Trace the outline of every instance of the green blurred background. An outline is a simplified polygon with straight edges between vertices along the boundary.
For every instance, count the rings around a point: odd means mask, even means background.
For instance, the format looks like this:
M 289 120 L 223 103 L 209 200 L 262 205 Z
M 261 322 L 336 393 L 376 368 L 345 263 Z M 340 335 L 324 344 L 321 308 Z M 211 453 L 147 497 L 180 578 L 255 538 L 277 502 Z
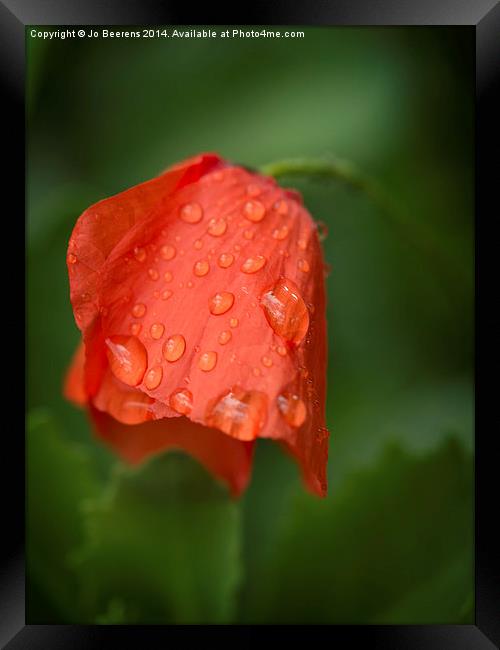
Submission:
M 306 28 L 304 39 L 212 40 L 36 40 L 27 35 L 28 367 L 27 498 L 28 623 L 61 622 L 135 623 L 233 622 L 268 623 L 471 623 L 473 619 L 473 32 L 472 28 Z M 328 498 L 320 501 L 304 491 L 295 464 L 271 443 L 258 444 L 252 485 L 237 503 L 197 465 L 182 454 L 161 456 L 135 472 L 123 466 L 91 436 L 86 416 L 61 398 L 61 380 L 79 336 L 70 308 L 65 257 L 68 238 L 78 216 L 88 205 L 153 176 L 171 164 L 202 151 L 211 151 L 254 167 L 290 156 L 339 157 L 352 161 L 381 184 L 398 212 L 397 225 L 364 195 L 339 183 L 293 179 L 313 216 L 329 226 L 324 255 L 333 269 L 327 281 L 329 354 L 327 419 L 331 433 Z

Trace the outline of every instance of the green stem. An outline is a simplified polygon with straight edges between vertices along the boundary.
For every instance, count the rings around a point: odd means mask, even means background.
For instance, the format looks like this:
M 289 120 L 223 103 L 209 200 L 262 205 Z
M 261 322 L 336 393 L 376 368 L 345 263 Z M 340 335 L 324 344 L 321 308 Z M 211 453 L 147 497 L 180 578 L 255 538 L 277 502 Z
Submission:
M 449 257 L 446 249 L 427 225 L 410 219 L 376 181 L 369 177 L 351 163 L 340 159 L 327 160 L 323 159 L 294 158 L 270 163 L 262 166 L 259 171 L 276 179 L 298 177 L 339 182 L 350 188 L 363 194 L 375 205 L 386 218 L 399 232 L 400 236 L 410 244 L 423 252 L 433 263 L 443 278 L 447 276 L 451 283 L 452 291 L 465 286 L 469 280 L 464 274 L 462 266 L 456 260 Z
M 313 159 L 297 158 L 278 161 L 264 165 L 260 168 L 260 172 L 278 179 L 282 177 L 299 177 L 338 181 L 343 184 L 363 194 L 394 222 L 406 223 L 406 219 L 402 216 L 392 202 L 379 185 L 350 162 L 339 159 L 326 160 L 322 159 Z

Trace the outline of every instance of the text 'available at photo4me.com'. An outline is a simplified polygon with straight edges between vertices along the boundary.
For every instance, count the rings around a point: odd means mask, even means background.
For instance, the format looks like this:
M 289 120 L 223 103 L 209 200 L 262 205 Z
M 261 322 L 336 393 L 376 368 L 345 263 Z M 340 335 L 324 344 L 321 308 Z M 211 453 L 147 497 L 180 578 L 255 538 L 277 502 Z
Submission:
M 147 27 L 131 29 L 117 29 L 87 27 L 83 28 L 52 29 L 29 28 L 28 32 L 30 37 L 34 39 L 51 40 L 78 39 L 181 39 L 192 40 L 201 39 L 205 40 L 212 39 L 301 39 L 305 38 L 305 32 L 300 30 L 258 28 L 254 29 L 245 28 L 211 29 L 198 29 L 194 28 L 186 29 L 155 27 Z

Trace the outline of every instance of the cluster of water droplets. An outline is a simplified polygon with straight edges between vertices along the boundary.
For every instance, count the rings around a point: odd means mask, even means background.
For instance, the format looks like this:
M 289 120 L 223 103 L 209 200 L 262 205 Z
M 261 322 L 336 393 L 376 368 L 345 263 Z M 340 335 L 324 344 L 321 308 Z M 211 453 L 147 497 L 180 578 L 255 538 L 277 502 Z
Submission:
M 268 324 L 284 344 L 271 346 L 277 357 L 273 360 L 272 354 L 265 354 L 259 359 L 263 369 L 269 369 L 282 357 L 289 355 L 289 345 L 296 349 L 309 334 L 306 343 L 310 342 L 310 312 L 296 284 L 288 278 L 282 276 L 260 296 L 259 302 Z M 147 313 L 146 304 L 139 302 L 132 306 L 130 314 L 134 320 L 130 325 L 130 337 L 111 337 L 106 341 L 110 368 L 117 378 L 131 386 L 138 386 L 142 381 L 147 389 L 152 391 L 158 389 L 164 377 L 164 368 L 158 363 L 148 368 L 148 360 L 146 348 L 139 338 L 141 331 L 145 335 L 142 324 Z M 206 414 L 206 423 L 240 439 L 254 439 L 264 424 L 267 412 L 267 396 L 259 391 L 246 391 L 237 386 L 211 403 Z M 217 253 L 214 247 L 193 263 L 192 276 L 201 280 L 216 269 L 224 270 L 232 268 L 242 247 L 236 243 L 232 249 Z M 149 327 L 149 336 L 155 341 L 162 341 L 162 358 L 169 364 L 177 363 L 186 353 L 186 340 L 181 333 L 166 334 L 165 324 L 156 320 Z M 285 423 L 295 428 L 302 426 L 307 416 L 307 408 L 301 397 L 291 391 L 278 396 L 276 406 Z M 268 210 L 260 198 L 261 189 L 256 183 L 247 186 L 247 197 L 240 208 L 244 222 L 258 225 L 265 219 Z M 209 297 L 208 310 L 212 316 L 219 317 L 230 311 L 235 304 L 235 296 L 232 292 L 221 290 Z M 193 406 L 193 396 L 189 389 L 178 387 L 168 396 L 168 403 L 173 410 L 183 415 L 190 414 Z M 198 227 L 206 216 L 203 206 L 197 202 L 189 202 L 179 207 L 178 218 L 185 223 Z M 241 260 L 238 267 L 240 272 L 246 275 L 253 275 L 265 268 L 269 261 L 264 254 L 256 253 Z M 195 365 L 200 371 L 208 373 L 217 366 L 218 354 L 216 350 L 201 350 L 196 346 L 192 349 L 197 355 Z M 176 236 L 175 241 L 168 241 L 160 247 L 155 262 L 170 262 L 186 252 L 178 247 L 180 238 Z M 204 232 L 211 238 L 220 238 L 228 232 L 228 219 L 224 216 L 209 219 Z M 167 285 L 174 281 L 174 272 L 168 268 L 161 273 L 156 266 L 145 264 L 148 281 L 155 283 L 162 279 Z M 227 346 L 233 339 L 232 331 L 239 325 L 239 319 L 232 315 L 227 321 L 227 326 L 218 333 L 217 342 L 220 346 Z M 269 235 L 278 244 L 290 238 L 291 227 L 287 222 L 274 223 Z M 289 215 L 289 203 L 280 198 L 268 209 L 282 219 Z M 139 246 L 132 250 L 133 258 L 142 265 L 148 260 L 147 247 Z M 155 289 L 154 296 L 163 301 L 169 300 L 174 294 L 175 288 Z M 297 271 L 301 274 L 310 273 L 310 264 L 303 255 L 297 261 Z M 295 244 L 298 250 L 304 252 L 308 247 L 307 233 L 300 234 Z M 205 247 L 205 241 L 197 230 L 197 238 L 193 240 L 193 248 L 199 252 Z M 244 239 L 251 240 L 256 233 L 247 227 L 243 232 Z M 70 265 L 76 263 L 77 256 L 71 251 L 66 259 Z M 193 280 L 180 282 L 179 288 L 194 286 Z M 252 369 L 254 376 L 260 376 L 263 372 L 257 366 Z M 278 252 L 288 258 L 288 249 L 283 249 Z M 237 357 L 234 352 L 229 358 L 232 363 Z M 220 181 L 223 172 L 217 172 Z

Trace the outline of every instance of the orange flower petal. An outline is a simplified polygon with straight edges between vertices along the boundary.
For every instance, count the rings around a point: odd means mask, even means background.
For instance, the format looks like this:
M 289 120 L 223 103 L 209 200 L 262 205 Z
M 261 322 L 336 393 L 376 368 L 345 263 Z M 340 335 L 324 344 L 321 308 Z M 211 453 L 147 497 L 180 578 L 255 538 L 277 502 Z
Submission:
M 82 330 L 90 325 L 98 313 L 97 292 L 103 265 L 112 250 L 134 224 L 140 223 L 157 204 L 178 188 L 187 183 L 192 183 L 209 170 L 222 164 L 218 156 L 211 154 L 202 154 L 170 168 L 159 176 L 91 206 L 80 216 L 69 241 L 67 262 L 71 291 L 71 300 L 77 324 Z
M 126 426 L 104 413 L 92 408 L 91 415 L 97 434 L 125 460 L 133 464 L 138 464 L 155 454 L 169 450 L 177 449 L 182 450 L 194 457 L 210 472 L 228 484 L 233 495 L 238 496 L 247 485 L 251 474 L 253 452 L 253 443 L 235 440 L 215 429 L 194 424 L 184 417 L 179 417 L 146 422 L 135 426 Z
M 328 436 L 324 421 L 326 356 L 326 334 L 323 259 L 315 224 L 296 192 L 281 189 L 272 179 L 223 163 L 216 157 L 203 156 L 184 173 L 184 181 L 121 232 L 102 258 L 89 300 L 95 306 L 80 323 L 87 348 L 85 387 L 95 406 L 125 424 L 137 418 L 129 410 L 133 392 L 145 396 L 143 415 L 156 420 L 177 416 L 178 394 L 189 394 L 189 408 L 182 406 L 192 423 L 217 428 L 224 434 L 247 442 L 263 436 L 280 440 L 299 462 L 307 485 L 318 494 L 325 495 Z M 109 371 L 109 341 L 121 342 L 128 355 L 122 374 L 111 356 L 112 382 Z M 72 297 L 81 289 L 80 279 L 70 273 Z M 140 201 L 140 187 L 129 190 L 130 202 Z M 92 248 L 94 230 L 88 230 L 87 250 Z M 80 306 L 73 301 L 76 317 Z

